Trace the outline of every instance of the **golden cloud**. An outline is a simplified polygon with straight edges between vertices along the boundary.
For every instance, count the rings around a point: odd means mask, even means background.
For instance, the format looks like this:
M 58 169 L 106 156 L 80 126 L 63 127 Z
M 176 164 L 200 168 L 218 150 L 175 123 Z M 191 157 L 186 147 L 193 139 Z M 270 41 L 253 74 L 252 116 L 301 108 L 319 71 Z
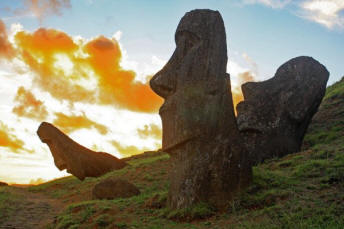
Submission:
M 88 61 L 90 65 L 99 78 L 98 79 L 100 90 L 100 102 L 107 104 L 113 102 L 124 108 L 134 111 L 149 112 L 156 112 L 161 105 L 162 99 L 153 92 L 147 83 L 145 84 L 135 81 L 135 72 L 123 70 L 120 66 L 121 54 L 120 48 L 117 42 L 101 36 L 101 37 L 95 39 L 86 44 L 85 50 L 89 55 Z
M 16 96 L 14 100 L 19 103 L 18 105 L 14 107 L 12 111 L 19 116 L 25 117 L 38 120 L 38 121 L 42 121 L 45 120 L 48 114 L 47 110 L 43 102 L 35 98 L 35 97 L 31 92 L 27 90 L 23 87 L 19 87 Z
M 114 140 L 110 142 L 118 151 L 123 157 L 128 157 L 134 155 L 144 153 L 142 152 L 147 151 L 150 149 L 143 147 L 145 148 L 139 148 L 135 146 L 131 145 L 132 146 L 124 146 L 117 141 Z
M 109 132 L 108 131 L 107 127 L 91 120 L 84 114 L 80 115 L 71 115 L 69 116 L 59 112 L 55 112 L 56 118 L 53 122 L 56 126 L 60 128 L 63 132 L 68 133 L 72 132 L 76 130 L 84 128 L 88 129 L 91 128 L 95 128 L 100 134 L 105 135 Z
M 46 182 L 47 181 L 42 178 L 38 178 L 36 179 L 30 179 L 29 184 L 32 185 L 38 185 Z
M 247 82 L 251 82 L 254 81 L 254 77 L 252 73 L 249 71 L 245 71 L 247 72 L 240 73 L 238 76 L 239 81 L 237 85 L 239 85 L 231 88 L 232 92 L 233 104 L 235 112 L 236 114 L 236 108 L 237 104 L 244 100 L 243 95 L 241 89 L 241 85 Z
M 154 124 L 150 124 L 148 125 L 144 125 L 144 128 L 142 129 L 137 129 L 137 132 L 140 137 L 145 139 L 146 138 L 151 137 L 156 139 L 161 140 L 162 136 L 162 130 L 158 125 Z
M 24 142 L 11 133 L 12 131 L 13 130 L 7 127 L 4 123 L 0 121 L 0 147 L 6 147 L 10 149 L 14 152 L 18 153 L 19 151 L 19 150 L 23 149 Z
M 4 58 L 9 59 L 13 58 L 15 53 L 13 48 L 11 44 L 8 40 L 8 36 L 6 31 L 6 27 L 2 20 L 0 20 L 0 58 Z
M 95 103 L 107 105 L 115 105 L 128 110 L 140 112 L 157 112 L 162 103 L 162 99 L 153 92 L 147 83 L 142 83 L 135 80 L 136 75 L 133 71 L 123 70 L 120 65 L 121 53 L 120 47 L 116 41 L 101 36 L 86 43 L 82 42 L 77 44 L 67 34 L 57 30 L 41 28 L 33 33 L 21 31 L 17 33 L 15 37 L 16 43 L 19 48 L 22 60 L 36 73 L 35 82 L 43 89 L 48 92 L 55 98 L 61 100 L 66 100 L 72 102 L 82 102 Z M 96 82 L 97 86 L 91 89 L 84 85 L 85 80 L 88 81 Z M 59 65 L 61 58 L 69 64 L 69 70 L 65 69 L 66 63 Z

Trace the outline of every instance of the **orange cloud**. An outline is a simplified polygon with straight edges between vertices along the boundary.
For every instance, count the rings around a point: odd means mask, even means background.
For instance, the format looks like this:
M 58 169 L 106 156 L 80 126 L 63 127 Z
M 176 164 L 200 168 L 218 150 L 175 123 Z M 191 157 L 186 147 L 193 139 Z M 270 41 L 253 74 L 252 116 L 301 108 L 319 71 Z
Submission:
M 247 82 L 251 82 L 254 81 L 254 77 L 252 73 L 248 71 L 246 72 L 241 73 L 238 75 L 239 83 L 238 81 L 238 86 L 232 86 L 231 91 L 232 89 L 232 93 L 233 103 L 235 112 L 236 114 L 236 107 L 238 103 L 244 100 L 241 89 L 241 85 Z
M 70 0 L 25 0 L 24 3 L 25 7 L 22 9 L 16 11 L 15 13 L 20 15 L 24 13 L 30 12 L 41 21 L 47 16 L 52 15 L 61 15 L 62 13 L 62 9 L 71 7 Z
M 146 138 L 150 137 L 161 140 L 160 139 L 162 138 L 162 130 L 158 125 L 154 124 L 150 124 L 148 125 L 144 125 L 144 128 L 142 129 L 137 129 L 137 132 L 140 137 L 145 139 Z
M 29 91 L 28 91 L 23 87 L 19 87 L 17 93 L 17 94 L 14 100 L 19 103 L 18 105 L 14 107 L 12 111 L 19 116 L 27 117 L 33 119 L 37 119 L 35 120 L 41 121 L 45 120 L 48 114 L 48 113 L 45 106 L 43 102 L 35 98 L 35 96 Z
M 132 71 L 124 70 L 120 67 L 121 51 L 117 42 L 101 36 L 85 44 L 81 42 L 77 44 L 66 34 L 57 30 L 41 28 L 33 33 L 28 33 L 23 31 L 16 34 L 15 39 L 20 50 L 22 59 L 37 75 L 35 82 L 42 88 L 47 91 L 54 97 L 61 100 L 67 100 L 73 102 L 84 102 L 115 105 L 128 110 L 142 112 L 157 112 L 163 100 L 151 90 L 148 84 L 135 81 L 136 74 Z M 86 80 L 94 80 L 98 87 L 91 89 L 86 88 L 81 82 Z M 63 64 L 64 68 L 58 65 L 61 55 L 69 65 L 69 70 L 65 69 L 66 64 Z
M 77 51 L 78 47 L 68 35 L 62 32 L 51 29 L 40 28 L 32 34 L 23 31 L 19 32 L 14 36 L 21 53 L 23 61 L 37 74 L 34 82 L 43 89 L 48 92 L 57 99 L 78 102 L 82 101 L 87 102 L 94 102 L 93 91 L 87 89 L 75 82 L 75 78 L 79 78 L 85 75 L 81 74 L 76 76 L 72 75 L 66 75 L 63 69 L 56 67 L 56 63 L 58 60 L 56 55 L 63 54 L 67 56 L 67 58 L 74 58 L 73 54 Z
M 135 146 L 131 145 L 132 146 L 124 146 L 122 145 L 117 141 L 114 140 L 110 142 L 117 150 L 123 157 L 128 157 L 134 155 L 143 153 L 145 151 L 151 150 L 150 149 L 143 147 L 145 148 L 139 148 Z
M 135 72 L 123 70 L 120 66 L 121 54 L 120 48 L 117 42 L 101 36 L 101 37 L 95 39 L 86 44 L 85 50 L 89 55 L 89 61 L 90 65 L 99 78 L 100 96 L 100 101 L 105 104 L 113 102 L 124 108 L 134 111 L 149 112 L 154 112 L 158 110 L 163 100 L 153 92 L 147 83 L 145 84 L 135 81 Z
M 15 56 L 14 55 L 15 53 L 13 48 L 11 44 L 8 40 L 8 36 L 6 31 L 6 27 L 2 20 L 0 20 L 0 58 L 3 58 L 10 59 Z
M 12 129 L 9 128 L 4 124 L 0 121 L 0 147 L 6 147 L 10 149 L 14 152 L 18 153 L 20 149 L 23 149 L 24 142 L 16 137 L 15 135 L 11 134 Z
M 57 127 L 61 128 L 62 132 L 69 133 L 79 129 L 85 128 L 87 129 L 91 128 L 95 128 L 100 134 L 105 135 L 109 132 L 108 131 L 107 127 L 103 125 L 93 121 L 86 117 L 85 114 L 81 115 L 73 115 L 69 116 L 59 112 L 57 112 L 56 114 L 55 112 L 56 118 L 53 122 Z

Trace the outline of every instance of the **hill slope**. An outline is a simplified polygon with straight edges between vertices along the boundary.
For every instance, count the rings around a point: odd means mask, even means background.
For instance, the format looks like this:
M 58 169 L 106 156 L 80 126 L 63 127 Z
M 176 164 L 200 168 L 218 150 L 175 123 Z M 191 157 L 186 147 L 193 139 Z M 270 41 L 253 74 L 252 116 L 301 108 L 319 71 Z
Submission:
M 233 202 L 231 207 L 224 213 L 215 212 L 208 205 L 200 204 L 191 209 L 187 209 L 183 211 L 169 211 L 165 206 L 168 187 L 169 156 L 164 153 L 159 153 L 137 156 L 128 161 L 129 165 L 123 169 L 109 173 L 99 178 L 88 178 L 82 182 L 73 177 L 64 178 L 29 188 L 25 192 L 47 196 L 57 201 L 57 206 L 62 206 L 55 221 L 50 223 L 49 228 L 153 228 L 220 228 L 344 228 L 344 77 L 340 82 L 328 87 L 326 95 L 313 121 L 305 138 L 303 151 L 278 159 L 273 159 L 254 167 L 254 178 L 253 185 Z M 141 194 L 132 198 L 112 200 L 91 200 L 91 191 L 93 186 L 100 181 L 110 177 L 120 177 L 128 180 L 140 188 Z M 0 191 L 0 224 L 18 212 L 21 205 L 16 205 L 25 197 L 15 194 L 14 187 L 2 187 Z
M 325 96 L 321 104 L 317 113 L 313 118 L 304 141 L 304 148 L 308 148 L 309 146 L 313 146 L 320 143 L 344 144 L 341 140 L 344 134 L 344 76 L 342 79 L 334 84 L 327 88 Z

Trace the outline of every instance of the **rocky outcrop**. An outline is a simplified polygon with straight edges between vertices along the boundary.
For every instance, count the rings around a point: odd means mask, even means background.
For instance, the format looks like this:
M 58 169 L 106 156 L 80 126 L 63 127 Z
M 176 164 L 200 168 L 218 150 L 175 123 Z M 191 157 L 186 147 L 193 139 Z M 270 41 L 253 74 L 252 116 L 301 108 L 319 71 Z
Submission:
M 109 199 L 124 198 L 128 198 L 137 195 L 141 194 L 140 193 L 139 189 L 134 185 L 125 180 L 112 178 L 109 178 L 95 185 L 92 191 L 92 198 L 95 199 Z
M 8 186 L 8 184 L 4 182 L 0 182 L 0 186 Z
M 319 106 L 325 93 L 327 81 L 329 77 L 329 73 L 325 67 L 317 61 L 310 57 L 301 56 L 290 60 L 279 67 L 274 77 L 268 80 L 260 82 L 250 82 L 242 85 L 242 89 L 244 101 L 238 104 L 237 109 L 237 117 L 238 127 L 245 137 L 245 141 L 250 150 L 250 157 L 253 163 L 256 164 L 266 159 L 276 157 L 280 157 L 300 150 L 305 133 L 312 118 Z
M 120 169 L 127 165 L 126 163 L 115 157 L 107 153 L 101 152 L 95 152 L 82 146 L 74 141 L 50 123 L 44 122 L 38 127 L 37 133 L 42 142 L 46 143 L 49 147 L 54 158 L 55 166 L 60 170 L 68 169 L 66 170 L 81 180 L 83 180 L 87 177 L 98 177 L 110 171 Z
M 238 130 L 234 113 L 229 76 L 226 72 L 227 58 L 226 35 L 223 21 L 219 12 L 210 10 L 195 10 L 185 14 L 179 24 L 175 34 L 176 48 L 172 56 L 163 69 L 154 75 L 150 82 L 151 88 L 165 100 L 159 111 L 162 121 L 163 134 L 162 145 L 162 150 L 170 154 L 173 167 L 170 177 L 170 188 L 168 198 L 168 207 L 173 208 L 181 208 L 190 206 L 201 201 L 208 202 L 219 208 L 226 206 L 235 193 L 247 185 L 251 178 L 251 170 L 246 157 L 247 152 L 243 144 L 243 140 Z

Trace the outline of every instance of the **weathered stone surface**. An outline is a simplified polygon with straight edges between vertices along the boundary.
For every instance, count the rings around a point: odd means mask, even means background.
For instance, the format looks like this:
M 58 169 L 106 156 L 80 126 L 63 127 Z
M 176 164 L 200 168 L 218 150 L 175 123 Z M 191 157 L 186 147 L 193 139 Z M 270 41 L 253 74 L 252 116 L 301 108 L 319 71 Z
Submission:
M 255 164 L 269 158 L 280 157 L 290 153 L 299 151 L 307 128 L 313 116 L 317 110 L 325 93 L 329 73 L 326 68 L 317 61 L 310 57 L 301 56 L 292 59 L 282 65 L 277 71 L 274 77 L 268 80 L 260 82 L 248 82 L 242 86 L 244 101 L 238 104 L 237 109 L 238 115 L 237 117 L 238 127 L 245 137 L 246 143 L 250 150 L 250 157 Z
M 0 186 L 8 186 L 8 184 L 4 182 L 0 182 Z
M 46 143 L 49 147 L 54 158 L 55 166 L 60 170 L 68 169 L 66 170 L 81 180 L 83 180 L 87 177 L 97 177 L 102 175 L 113 170 L 122 169 L 126 164 L 126 163 L 115 157 L 107 153 L 101 152 L 95 152 L 82 146 L 74 141 L 50 123 L 44 122 L 38 127 L 37 133 L 42 142 Z
M 134 185 L 125 180 L 112 178 L 109 178 L 95 185 L 92 191 L 92 195 L 93 199 L 107 199 L 126 198 L 131 197 L 137 195 L 141 194 L 140 193 L 139 189 Z
M 223 21 L 219 12 L 208 10 L 195 10 L 185 14 L 179 24 L 175 34 L 176 48 L 168 63 L 157 73 L 153 77 L 150 82 L 151 88 L 159 95 L 166 100 L 159 111 L 162 121 L 163 135 L 162 150 L 170 154 L 173 165 L 168 200 L 169 208 L 180 208 L 187 207 L 197 202 L 204 201 L 219 207 L 224 207 L 237 191 L 246 185 L 251 180 L 251 170 L 245 159 L 246 151 L 242 143 L 242 138 L 237 127 L 233 106 L 229 76 L 226 72 L 227 58 L 226 35 Z

